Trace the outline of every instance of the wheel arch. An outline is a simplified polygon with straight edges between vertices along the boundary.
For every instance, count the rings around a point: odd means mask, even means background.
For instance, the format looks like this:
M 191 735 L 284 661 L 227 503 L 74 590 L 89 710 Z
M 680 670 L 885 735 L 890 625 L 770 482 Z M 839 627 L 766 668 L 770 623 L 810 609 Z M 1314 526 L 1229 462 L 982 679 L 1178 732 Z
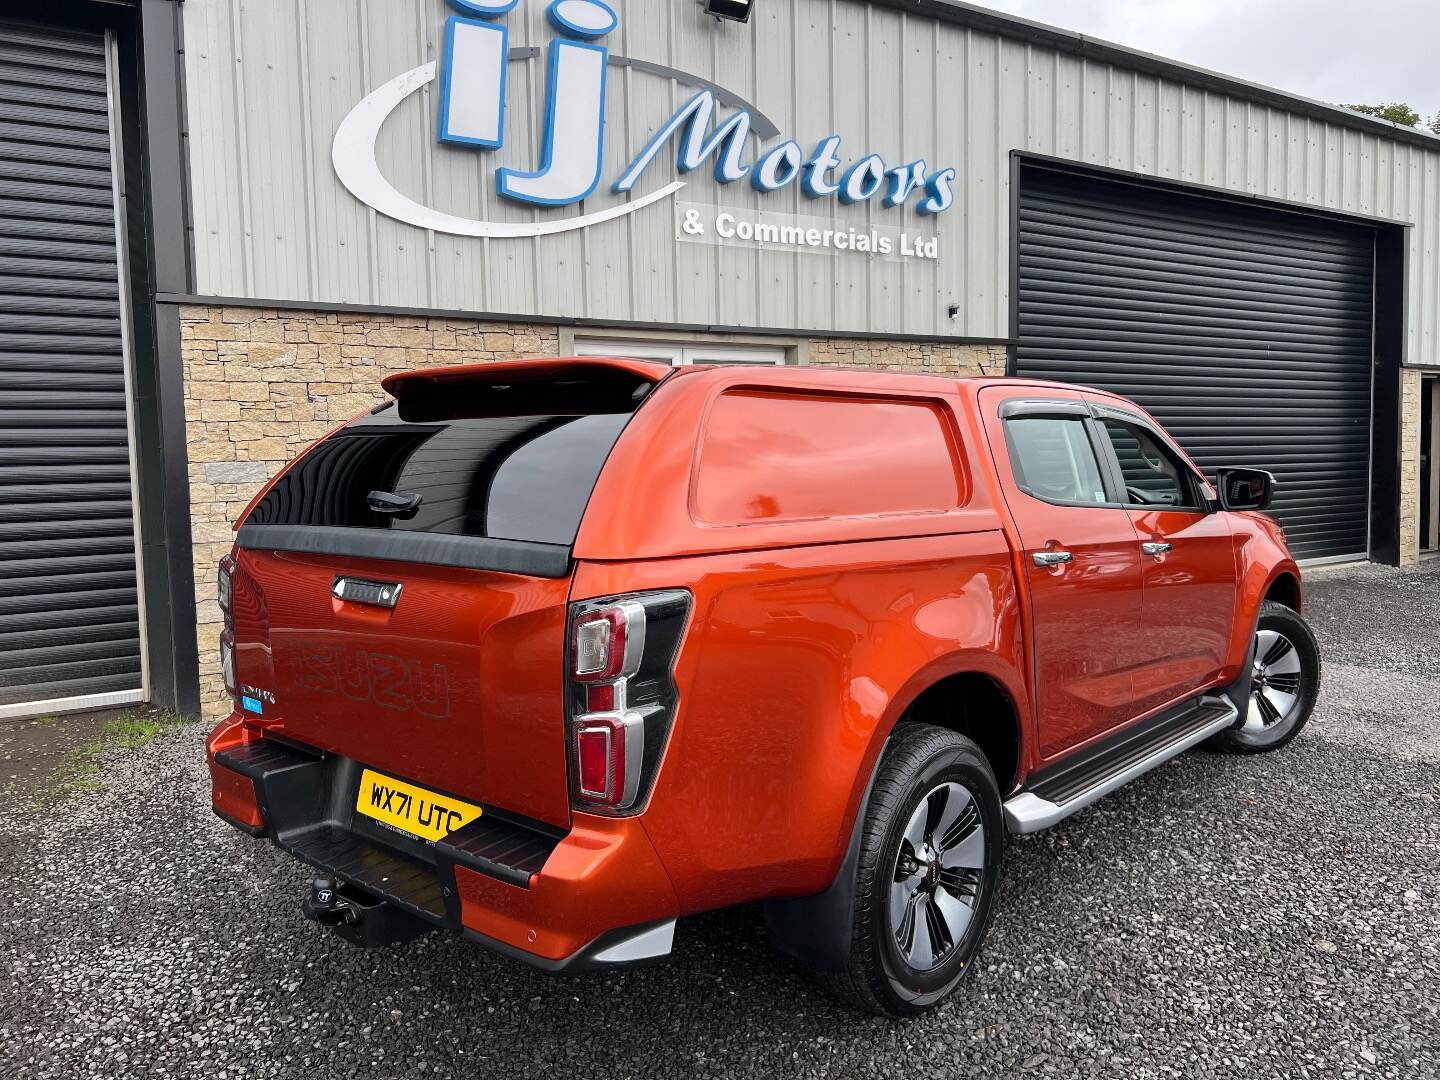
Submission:
M 1002 795 L 1011 792 L 1019 782 L 1023 736 L 1019 712 L 1008 688 L 991 675 L 975 671 L 966 671 L 944 676 L 924 689 L 916 696 L 891 730 L 905 723 L 926 723 L 952 731 L 975 743 L 990 765 Z
M 820 970 L 838 970 L 848 959 L 853 923 L 853 886 L 858 865 L 861 825 L 883 749 L 900 724 L 930 722 L 969 737 L 987 757 L 1003 797 L 1017 784 L 1024 764 L 1024 732 L 1028 730 L 1029 702 L 1021 672 L 991 651 L 952 653 L 917 672 L 892 699 L 880 723 L 876 725 L 865 767 L 856 778 L 857 791 L 848 810 L 849 843 L 833 881 L 825 891 L 812 896 L 765 902 L 767 926 L 772 943 L 780 950 Z M 967 693 L 979 694 L 981 701 L 1005 710 L 995 723 L 986 724 L 984 705 L 955 710 Z M 1007 783 L 989 753 L 996 752 L 1011 775 Z
M 857 783 L 857 789 L 863 787 L 873 773 L 888 740 L 902 722 L 928 722 L 966 736 L 983 748 L 997 740 L 993 732 L 983 732 L 986 726 L 1003 730 L 1007 750 L 1014 741 L 1008 779 L 991 763 L 1000 790 L 1007 795 L 1023 774 L 1025 762 L 1025 733 L 1032 729 L 1031 705 L 1019 658 L 1008 657 L 991 649 L 957 650 L 922 666 L 894 693 L 873 733 L 864 776 Z M 984 704 L 969 705 L 961 695 L 967 690 L 978 690 L 985 696 Z M 985 703 L 998 710 L 995 723 L 988 724 Z M 853 799 L 849 810 L 852 822 L 858 816 L 860 799 Z M 981 739 L 971 734 L 971 730 L 981 733 Z
M 1268 583 L 1262 599 L 1279 603 L 1298 613 L 1302 612 L 1302 593 L 1298 573 L 1282 568 L 1274 573 Z
M 1293 560 L 1282 552 L 1282 557 L 1271 559 L 1252 558 L 1242 564 L 1236 597 L 1237 608 L 1222 683 L 1239 676 L 1248 655 L 1263 603 L 1267 600 L 1277 600 L 1298 613 L 1302 611 L 1302 591 L 1300 570 Z

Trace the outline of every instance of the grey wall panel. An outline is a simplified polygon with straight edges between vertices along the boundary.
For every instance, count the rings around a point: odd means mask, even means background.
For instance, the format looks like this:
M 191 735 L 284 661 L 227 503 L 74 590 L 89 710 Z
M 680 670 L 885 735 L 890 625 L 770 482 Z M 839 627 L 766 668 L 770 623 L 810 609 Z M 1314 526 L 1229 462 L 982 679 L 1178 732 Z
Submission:
M 882 261 L 839 252 L 757 251 L 678 242 L 669 202 L 576 234 L 538 239 L 488 240 L 429 233 L 368 210 L 337 182 L 328 156 L 335 127 L 363 95 L 406 69 L 439 57 L 448 4 L 435 0 L 188 0 L 184 8 L 199 291 L 204 294 L 585 317 L 606 320 L 993 337 L 1008 337 L 1009 153 L 1015 149 L 1413 225 L 1407 360 L 1438 363 L 1440 152 L 1385 137 L 1383 127 L 1361 131 L 1176 78 L 1156 75 L 860 0 L 792 0 L 759 4 L 749 25 L 716 22 L 687 0 L 627 0 L 620 27 L 605 40 L 613 53 L 690 72 L 742 96 L 807 149 L 826 133 L 839 132 L 849 155 L 875 150 L 894 164 L 916 157 L 960 170 L 956 205 L 932 223 L 875 205 L 842 207 L 806 199 L 794 190 L 761 196 L 743 182 L 722 187 L 697 171 L 678 198 L 699 204 L 829 217 L 839 224 L 938 227 L 943 252 L 938 263 Z M 531 221 L 579 212 L 526 208 L 494 194 L 494 166 L 534 167 L 540 135 L 545 60 L 512 61 L 506 146 L 492 154 L 442 145 L 435 138 L 438 83 L 412 96 L 391 116 L 380 137 L 382 171 L 407 194 L 442 210 L 499 221 Z M 607 186 L 649 135 L 695 88 L 639 69 L 611 67 L 604 185 L 583 205 L 587 212 L 617 203 Z M 526 0 L 507 17 L 512 47 L 544 47 L 553 38 L 540 0 Z M 637 197 L 676 179 L 672 153 L 642 178 Z
M 308 106 L 309 144 L 299 165 L 299 176 L 310 185 L 305 202 L 315 204 L 313 231 L 315 248 L 312 259 L 316 281 L 310 292 L 353 303 L 373 295 L 378 266 L 372 251 L 374 212 L 349 195 L 335 179 L 330 163 L 330 135 L 367 88 L 369 38 L 354 0 L 317 0 L 294 6 L 298 43 L 303 43 L 307 78 L 294 87 L 298 106 L 302 99 Z M 192 114 L 191 129 L 197 128 Z
M 101 36 L 0 21 L 0 716 L 38 703 L 94 694 L 128 694 L 143 688 L 124 352 L 122 336 L 105 39 Z
M 795 115 L 799 90 L 797 67 L 793 62 L 795 44 L 801 32 L 799 7 L 788 5 L 769 14 L 769 31 L 754 36 L 754 82 L 756 98 L 767 102 L 784 102 L 791 115 Z M 800 279 L 805 269 L 803 255 L 793 252 L 764 252 L 760 257 L 752 283 L 755 296 L 755 322 L 763 326 L 780 325 L 792 317 L 801 289 Z M 799 196 L 791 192 L 782 202 L 791 213 L 797 209 Z
M 186 20 L 186 82 L 189 88 L 189 131 L 191 183 L 191 208 L 194 226 L 197 285 L 204 290 L 209 282 L 224 282 L 237 295 L 257 295 L 251 270 L 249 229 L 245 207 L 250 195 L 241 178 L 243 151 L 235 142 L 243 132 L 236 118 L 236 73 L 244 61 L 232 45 L 230 22 L 225 4 L 213 4 L 204 8 L 205 18 Z M 203 99 L 204 110 L 197 116 L 194 108 Z
M 789 22 L 790 70 L 793 83 L 790 99 L 767 100 L 762 108 L 781 126 L 787 114 L 791 119 L 789 130 L 827 134 L 834 130 L 834 88 L 844 76 L 836 71 L 831 40 L 834 30 L 831 3 L 794 4 Z M 830 323 L 833 315 L 834 292 L 829 274 L 829 259 L 825 256 L 795 251 L 791 257 L 796 278 L 795 301 L 790 313 L 794 319 L 802 313 L 812 321 Z M 789 209 L 797 213 L 804 211 L 805 201 L 801 195 L 791 191 Z M 772 31 L 781 32 L 781 11 L 768 16 Z M 804 67 L 794 62 L 794 55 L 803 47 L 806 59 Z M 756 16 L 766 17 L 764 10 L 757 8 Z

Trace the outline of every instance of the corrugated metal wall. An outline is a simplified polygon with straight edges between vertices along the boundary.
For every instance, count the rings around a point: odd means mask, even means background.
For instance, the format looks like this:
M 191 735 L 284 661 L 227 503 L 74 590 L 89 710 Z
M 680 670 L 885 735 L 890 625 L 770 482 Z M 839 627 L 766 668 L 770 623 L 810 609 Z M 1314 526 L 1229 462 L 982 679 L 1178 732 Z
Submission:
M 1015 149 L 1415 224 L 1412 236 L 1409 360 L 1435 363 L 1440 303 L 1440 153 L 1174 82 L 856 0 L 790 0 L 758 4 L 750 25 L 718 24 L 689 1 L 626 0 L 620 28 L 605 39 L 612 52 L 695 73 L 733 90 L 805 146 L 834 131 L 851 154 L 874 150 L 895 164 L 916 157 L 960 169 L 957 205 L 939 217 L 939 264 L 875 261 L 851 254 L 759 253 L 675 242 L 673 213 L 660 207 L 574 235 L 534 240 L 482 240 L 433 235 L 375 214 L 351 197 L 334 178 L 328 155 L 335 126 L 357 100 L 385 80 L 436 56 L 448 7 L 442 0 L 190 0 L 185 5 L 188 100 L 199 291 L 206 294 L 589 317 L 606 320 L 987 337 L 1008 336 L 1009 152 Z M 538 212 L 496 200 L 484 156 L 436 143 L 433 94 L 426 90 L 404 102 L 381 138 L 382 167 L 397 187 L 421 201 L 454 212 L 518 221 Z M 606 176 L 613 179 L 650 132 L 693 89 L 634 69 L 611 71 L 626 92 L 609 96 Z M 536 58 L 512 73 L 510 113 L 517 137 L 487 164 L 534 166 L 543 62 Z M 762 197 L 741 183 L 722 188 L 697 172 L 681 198 L 815 215 L 818 205 L 793 191 Z M 527 0 L 508 17 L 513 46 L 544 45 L 551 37 L 540 0 Z M 834 209 L 845 223 L 917 224 L 876 206 Z M 647 173 L 645 191 L 671 180 L 668 161 Z

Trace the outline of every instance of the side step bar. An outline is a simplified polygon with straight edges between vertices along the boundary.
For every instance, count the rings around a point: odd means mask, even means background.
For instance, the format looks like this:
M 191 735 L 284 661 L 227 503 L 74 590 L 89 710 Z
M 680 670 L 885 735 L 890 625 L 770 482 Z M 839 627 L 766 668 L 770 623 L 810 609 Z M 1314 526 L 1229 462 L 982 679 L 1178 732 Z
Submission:
M 1128 733 L 1078 762 L 1066 762 L 1037 779 L 1005 802 L 1004 809 L 1008 831 L 1021 834 L 1037 832 L 1052 826 L 1127 783 L 1237 722 L 1240 713 L 1228 696 L 1203 696 L 1157 724 L 1148 724 L 1137 734 Z

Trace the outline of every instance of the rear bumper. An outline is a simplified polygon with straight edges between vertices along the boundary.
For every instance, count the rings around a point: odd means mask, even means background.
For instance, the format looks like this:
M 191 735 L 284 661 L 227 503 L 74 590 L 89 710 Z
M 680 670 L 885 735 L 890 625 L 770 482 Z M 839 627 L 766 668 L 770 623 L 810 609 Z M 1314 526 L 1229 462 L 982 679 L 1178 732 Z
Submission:
M 668 956 L 677 906 L 675 894 L 639 821 L 575 814 L 568 834 L 514 820 L 488 806 L 484 815 L 433 845 L 384 832 L 353 812 L 360 766 L 351 760 L 267 738 L 238 722 L 226 721 L 210 736 L 209 747 L 213 808 L 222 819 L 252 835 L 265 836 L 300 860 L 381 899 L 433 927 L 455 931 L 508 956 L 547 971 L 564 972 L 632 965 Z

